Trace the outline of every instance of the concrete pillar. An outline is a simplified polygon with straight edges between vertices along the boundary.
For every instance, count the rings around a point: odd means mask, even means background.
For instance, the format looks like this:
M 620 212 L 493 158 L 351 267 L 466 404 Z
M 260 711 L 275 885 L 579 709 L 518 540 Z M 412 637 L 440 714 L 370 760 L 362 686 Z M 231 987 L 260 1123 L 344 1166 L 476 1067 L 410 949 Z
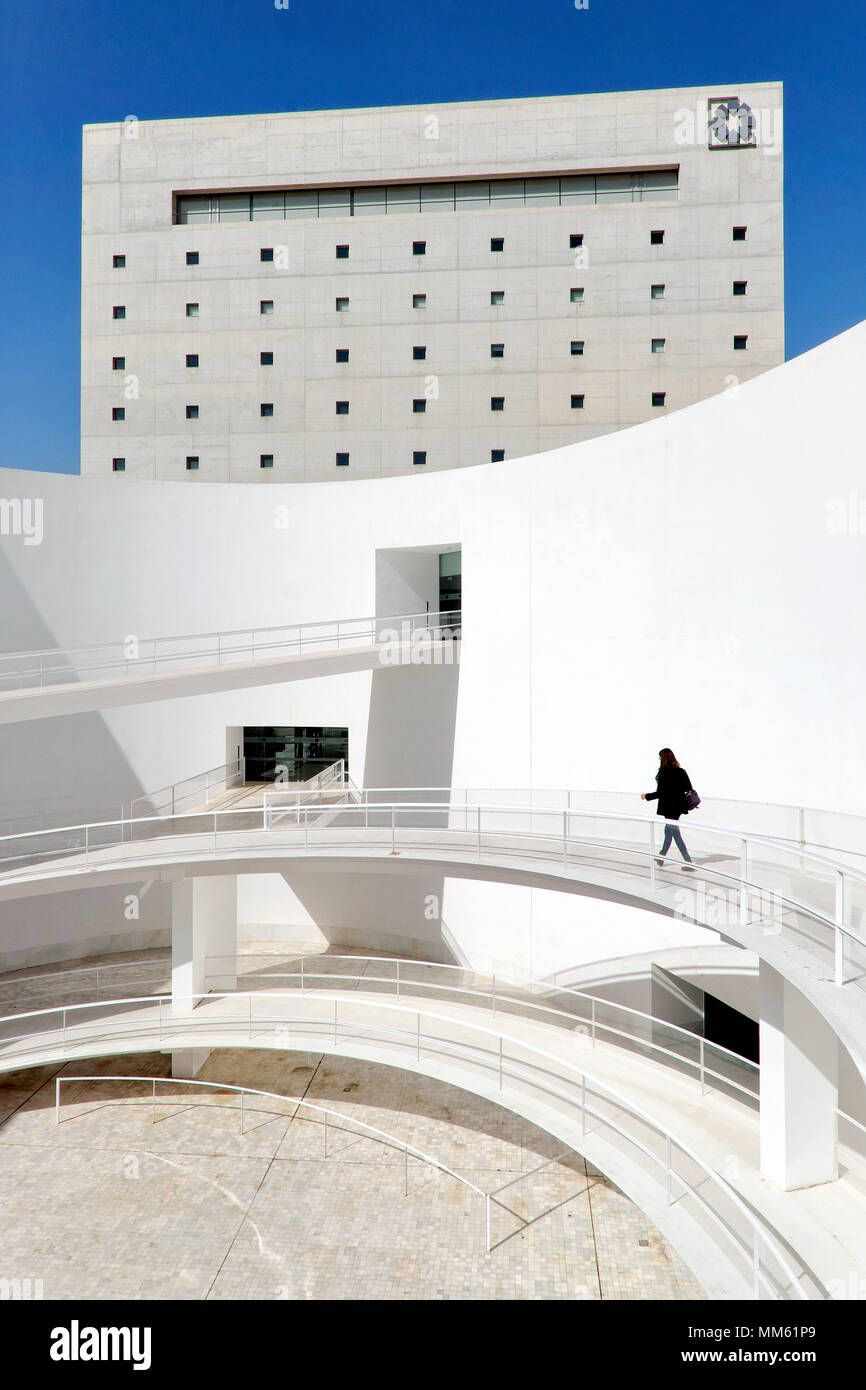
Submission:
M 235 875 L 205 876 L 185 878 L 172 884 L 172 991 L 174 1011 L 186 1011 L 193 1007 L 193 997 L 211 990 L 229 990 L 236 986 L 237 924 L 237 880 Z
M 236 986 L 237 924 L 237 878 L 233 875 L 186 878 L 172 883 L 172 1012 L 186 1013 L 195 1007 L 195 997 L 212 990 L 229 990 Z M 209 1054 L 206 1048 L 172 1049 L 172 1076 L 194 1078 Z
M 820 1013 L 783 976 L 762 961 L 760 965 L 760 1140 L 761 1172 L 786 1191 L 832 1181 L 838 1176 L 836 1149 L 836 1118 L 838 1066 L 838 1039 Z

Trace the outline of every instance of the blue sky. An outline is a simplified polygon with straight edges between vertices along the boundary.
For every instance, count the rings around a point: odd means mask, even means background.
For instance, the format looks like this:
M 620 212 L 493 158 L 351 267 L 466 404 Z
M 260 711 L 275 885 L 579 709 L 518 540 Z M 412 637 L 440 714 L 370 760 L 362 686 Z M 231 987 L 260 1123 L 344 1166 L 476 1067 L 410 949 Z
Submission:
M 796 355 L 866 317 L 863 106 L 866 101 L 866 10 L 862 0 L 760 0 L 753 4 L 701 4 L 696 0 L 590 0 L 588 9 L 576 11 L 573 0 L 443 0 L 416 4 L 385 0 L 291 0 L 284 11 L 268 0 L 148 0 L 148 4 L 95 0 L 30 5 L 0 0 L 4 53 L 0 61 L 0 167 L 6 212 L 0 221 L 4 308 L 0 325 L 0 465 L 78 471 L 80 130 L 85 123 L 264 111 L 462 100 L 704 84 L 724 86 L 779 79 L 785 81 L 786 295 L 788 356 Z

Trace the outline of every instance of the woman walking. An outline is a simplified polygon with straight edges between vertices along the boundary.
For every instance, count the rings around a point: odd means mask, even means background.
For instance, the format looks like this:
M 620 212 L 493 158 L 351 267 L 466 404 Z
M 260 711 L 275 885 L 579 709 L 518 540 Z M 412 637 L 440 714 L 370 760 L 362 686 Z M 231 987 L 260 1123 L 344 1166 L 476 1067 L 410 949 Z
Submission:
M 641 794 L 642 800 L 658 800 L 657 814 L 669 821 L 676 821 L 687 811 L 686 794 L 692 790 L 692 785 L 685 769 L 681 767 L 670 748 L 663 748 L 659 754 L 660 761 L 655 791 Z M 686 863 L 682 866 L 684 871 L 693 871 L 690 855 L 678 826 L 666 824 L 663 843 L 657 863 L 661 865 L 672 844 L 676 843 Z

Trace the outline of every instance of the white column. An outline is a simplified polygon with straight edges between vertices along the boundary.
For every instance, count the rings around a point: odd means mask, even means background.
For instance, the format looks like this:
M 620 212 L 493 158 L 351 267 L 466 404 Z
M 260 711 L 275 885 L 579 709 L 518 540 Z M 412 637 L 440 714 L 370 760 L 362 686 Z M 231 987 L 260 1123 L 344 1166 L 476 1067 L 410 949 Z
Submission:
M 195 1007 L 196 997 L 212 990 L 230 990 L 236 985 L 237 926 L 237 878 L 233 875 L 186 878 L 172 884 L 172 1012 L 187 1013 Z M 172 1076 L 194 1077 L 210 1053 L 206 1048 L 172 1049 Z
M 832 1181 L 838 1176 L 836 1149 L 836 1119 L 838 1064 L 838 1039 L 820 1013 L 785 978 L 762 961 L 760 965 L 760 1148 L 762 1173 L 786 1191 Z

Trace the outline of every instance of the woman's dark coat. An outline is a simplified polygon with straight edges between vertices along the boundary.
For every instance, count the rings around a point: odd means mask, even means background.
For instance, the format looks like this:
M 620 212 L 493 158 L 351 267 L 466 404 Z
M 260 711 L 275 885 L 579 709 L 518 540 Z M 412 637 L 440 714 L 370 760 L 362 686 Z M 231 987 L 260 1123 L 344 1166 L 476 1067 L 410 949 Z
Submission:
M 646 800 L 658 800 L 657 814 L 667 819 L 675 820 L 686 813 L 684 801 L 686 792 L 693 788 L 685 768 L 669 766 L 660 769 L 656 777 L 657 791 L 646 794 Z

